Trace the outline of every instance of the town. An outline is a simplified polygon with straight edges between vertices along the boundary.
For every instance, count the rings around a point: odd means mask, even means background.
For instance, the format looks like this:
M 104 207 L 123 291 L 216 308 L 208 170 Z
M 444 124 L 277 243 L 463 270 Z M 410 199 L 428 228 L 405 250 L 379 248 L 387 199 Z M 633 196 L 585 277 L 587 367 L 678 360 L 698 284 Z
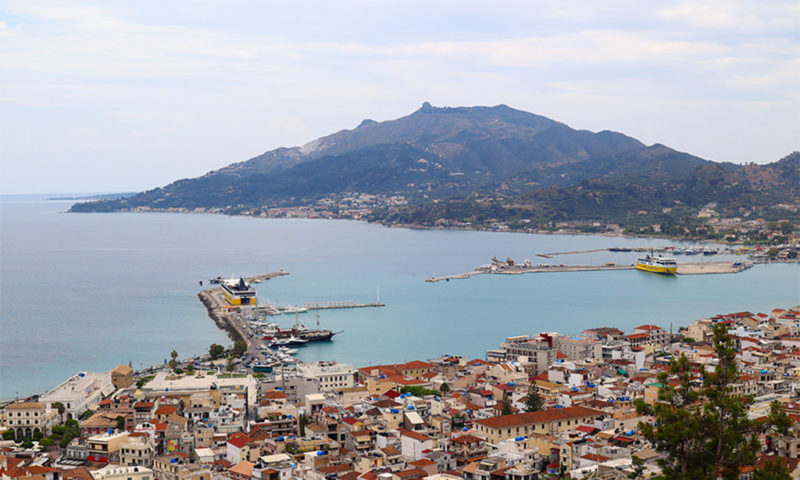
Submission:
M 463 216 L 449 217 L 442 214 L 431 220 L 421 217 L 415 220 L 403 219 L 402 212 L 415 206 L 406 195 L 352 192 L 339 194 L 330 194 L 317 200 L 292 204 L 274 204 L 251 207 L 240 205 L 189 208 L 181 207 L 157 208 L 142 206 L 126 210 L 140 212 L 204 213 L 252 216 L 266 218 L 341 219 L 376 222 L 395 227 L 402 227 L 513 232 L 543 234 L 595 234 L 617 236 L 636 236 L 719 242 L 729 245 L 779 246 L 770 256 L 774 258 L 797 258 L 796 246 L 800 240 L 797 217 L 798 207 L 794 205 L 778 205 L 778 210 L 784 214 L 781 218 L 766 218 L 753 211 L 741 209 L 736 216 L 726 216 L 715 210 L 718 206 L 712 202 L 698 209 L 676 209 L 668 207 L 657 211 L 641 210 L 632 213 L 625 221 L 600 218 L 582 218 L 551 220 L 540 218 L 529 218 L 519 213 L 512 215 L 504 212 L 511 207 L 504 198 L 488 195 L 474 197 L 467 205 L 498 204 L 498 211 L 488 216 Z M 431 199 L 432 204 L 437 205 L 444 201 Z
M 758 450 L 752 464 L 739 466 L 735 478 L 750 480 L 755 469 L 775 463 L 794 479 L 800 476 L 800 306 L 763 313 L 736 312 L 700 319 L 675 332 L 646 323 L 627 333 L 612 327 L 591 328 L 575 336 L 549 332 L 511 337 L 487 351 L 484 359 L 449 355 L 397 364 L 360 366 L 322 361 L 256 372 L 243 370 L 245 350 L 212 345 L 208 355 L 182 360 L 175 351 L 170 362 L 138 371 L 124 364 L 103 372 L 79 372 L 47 392 L 4 404 L 0 413 L 0 479 L 5 480 L 267 480 L 289 479 L 398 480 L 463 478 L 470 480 L 532 480 L 542 478 L 648 478 L 661 474 L 668 452 L 653 437 L 672 391 L 701 391 L 726 372 L 733 375 L 724 390 L 747 405 L 746 420 L 764 427 L 757 430 Z M 724 339 L 732 348 L 730 358 L 720 344 Z M 696 401 L 711 405 L 713 394 Z

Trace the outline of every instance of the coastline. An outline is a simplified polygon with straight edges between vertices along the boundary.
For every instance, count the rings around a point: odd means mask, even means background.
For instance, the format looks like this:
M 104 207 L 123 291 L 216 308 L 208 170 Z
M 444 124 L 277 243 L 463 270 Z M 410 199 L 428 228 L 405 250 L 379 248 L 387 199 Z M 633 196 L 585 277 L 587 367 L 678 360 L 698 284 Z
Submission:
M 204 303 L 207 309 L 207 315 L 215 321 L 215 325 L 217 328 L 212 327 L 211 325 L 200 319 L 206 317 L 196 310 L 198 305 L 195 302 L 194 313 L 189 319 L 206 328 L 210 331 L 213 330 L 213 336 L 209 336 L 208 334 L 202 336 L 209 340 L 203 340 L 201 338 L 201 343 L 197 346 L 191 349 L 187 348 L 182 349 L 178 348 L 178 349 L 182 354 L 189 354 L 194 353 L 195 355 L 207 353 L 206 352 L 208 344 L 214 341 L 218 343 L 223 343 L 224 346 L 223 340 L 227 342 L 227 329 L 225 335 L 219 333 L 221 333 L 219 329 L 224 329 L 224 323 L 219 323 L 223 320 L 220 318 L 214 318 L 208 310 L 208 306 Z M 256 223 L 252 223 L 248 221 L 243 221 L 243 219 L 238 219 L 233 223 L 242 223 L 246 226 L 242 228 L 258 228 Z M 187 299 L 190 304 L 194 302 L 191 299 L 191 295 L 197 295 L 199 289 L 193 287 L 189 293 L 190 297 L 183 296 L 184 303 Z M 162 219 L 157 223 L 166 222 L 174 222 L 180 220 L 180 217 L 172 217 L 171 219 L 166 215 L 161 215 Z M 371 229 L 373 227 L 366 227 L 362 222 L 352 224 L 356 229 L 358 231 L 363 231 Z M 497 240 L 494 239 L 500 239 L 504 236 L 494 237 L 486 236 L 484 238 L 484 242 L 491 242 L 490 245 Z M 460 268 L 452 269 L 442 268 L 444 269 L 434 269 L 439 270 L 443 273 L 451 272 L 455 272 L 465 270 Z M 213 271 L 228 271 L 223 263 L 223 267 L 215 266 Z M 599 234 L 590 234 L 586 233 L 580 236 L 587 239 L 593 238 L 593 236 L 597 236 Z M 443 237 L 445 242 L 449 242 L 448 238 L 450 238 L 449 235 L 440 234 L 436 235 L 441 238 Z M 552 239 L 549 243 L 558 243 L 562 241 L 558 236 Z M 557 235 L 569 235 L 568 233 L 562 232 L 551 232 L 552 234 Z M 423 274 L 417 277 L 416 281 L 422 280 L 427 276 Z M 520 237 L 515 237 L 521 241 L 525 242 L 528 237 Z M 206 268 L 201 259 L 200 264 L 200 270 Z M 538 249 L 539 251 L 548 252 L 553 249 L 549 249 L 541 248 L 543 249 Z M 431 227 L 425 229 L 448 229 L 441 227 Z M 607 243 L 613 245 L 614 243 L 613 241 L 605 240 L 603 244 Z M 145 361 L 144 366 L 139 368 L 146 368 L 148 363 L 153 364 L 153 362 L 149 362 Z M 723 307 L 716 309 L 716 311 L 728 311 Z M 87 219 L 75 219 L 75 221 L 68 223 L 73 223 L 78 221 L 89 220 Z M 601 235 L 599 236 L 619 237 L 619 235 Z M 341 222 L 338 224 L 344 227 L 348 222 Z M 195 279 L 204 277 L 197 277 L 194 273 L 190 276 Z M 138 360 L 135 363 L 138 368 L 141 364 Z M 418 270 L 429 274 L 430 276 L 430 271 L 426 272 L 424 268 L 423 270 Z M 689 321 L 695 317 L 684 317 Z M 584 240 L 583 243 L 593 243 L 588 240 Z M 189 283 L 196 286 L 196 281 L 190 282 Z M 461 237 L 461 234 L 455 234 L 454 237 Z M 581 242 L 580 238 L 576 234 L 577 241 Z M 160 363 L 160 359 L 156 358 L 156 363 Z M 418 233 L 417 236 L 424 236 L 424 234 Z M 236 215 L 241 217 L 245 217 L 248 215 Z M 548 239 L 545 237 L 540 237 L 545 241 Z M 127 363 L 127 357 L 123 357 L 125 359 L 124 363 Z M 198 222 L 201 218 L 194 217 Z M 247 272 L 247 269 L 239 269 L 242 271 Z M 30 392 L 36 391 L 38 389 L 31 389 Z M 222 226 L 226 225 L 227 223 L 223 221 Z M 792 268 L 791 271 L 796 272 L 796 269 Z M 504 238 L 513 238 L 511 235 Z M 193 222 L 189 216 L 189 222 Z M 297 222 L 295 225 L 299 224 L 304 222 Z M 471 263 L 466 266 L 470 267 L 472 266 Z M 125 218 L 118 218 L 119 220 L 123 220 Z M 215 218 L 219 219 L 222 218 L 218 216 Z M 566 237 L 560 237 L 565 240 L 566 240 Z M 252 225 L 252 227 L 247 227 L 247 225 Z M 376 231 L 384 230 L 382 229 L 377 229 Z M 521 232 L 511 232 L 514 233 L 523 233 Z M 164 350 L 163 348 L 160 350 L 169 351 L 171 350 Z M 184 273 L 179 271 L 178 271 L 179 274 Z M 212 217 L 204 217 L 209 219 Z M 294 274 L 299 273 L 293 271 Z M 198 298 L 203 303 L 202 299 Z M 618 242 L 622 244 L 622 241 Z M 389 292 L 388 288 L 386 291 Z M 200 287 L 201 289 L 205 287 Z M 62 221 L 66 219 L 62 219 Z
M 614 232 L 588 232 L 576 230 L 536 230 L 532 229 L 526 230 L 503 230 L 491 228 L 448 226 L 432 226 L 415 224 L 395 223 L 387 223 L 359 218 L 336 217 L 332 218 L 318 217 L 302 217 L 250 215 L 242 213 L 230 213 L 206 211 L 197 211 L 181 209 L 149 209 L 123 209 L 110 212 L 72 212 L 68 210 L 61 213 L 159 213 L 205 215 L 215 215 L 235 217 L 243 217 L 259 219 L 302 220 L 347 221 L 361 222 L 373 225 L 378 225 L 388 228 L 401 228 L 413 230 L 433 230 L 501 233 L 543 235 L 583 236 L 633 239 L 668 240 L 678 242 L 686 242 L 733 247 L 743 247 L 748 245 L 742 242 L 724 243 L 712 239 L 677 237 L 660 234 L 637 234 Z

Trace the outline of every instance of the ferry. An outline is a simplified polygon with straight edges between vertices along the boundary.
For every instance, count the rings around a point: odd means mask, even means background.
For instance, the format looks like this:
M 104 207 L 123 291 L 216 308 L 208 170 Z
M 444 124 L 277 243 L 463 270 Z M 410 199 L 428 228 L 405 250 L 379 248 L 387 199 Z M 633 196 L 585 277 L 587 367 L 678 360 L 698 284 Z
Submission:
M 242 277 L 238 278 L 221 279 L 219 283 L 222 289 L 222 292 L 225 299 L 230 305 L 237 306 L 241 306 L 246 305 L 255 306 L 257 302 L 256 297 L 256 292 Z
M 665 257 L 656 257 L 648 255 L 644 257 L 640 257 L 636 265 L 636 269 L 639 270 L 655 273 L 674 275 L 677 269 L 677 264 L 674 259 Z

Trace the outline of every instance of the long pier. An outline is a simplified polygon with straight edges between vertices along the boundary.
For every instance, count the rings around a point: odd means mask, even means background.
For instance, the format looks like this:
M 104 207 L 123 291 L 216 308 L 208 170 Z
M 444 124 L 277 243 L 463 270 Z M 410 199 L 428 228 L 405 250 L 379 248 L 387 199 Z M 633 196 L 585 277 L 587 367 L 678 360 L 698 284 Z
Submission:
M 545 258 L 552 258 L 552 256 L 561 255 L 567 255 L 580 254 L 600 252 L 610 250 L 607 248 L 601 248 L 599 249 L 583 250 L 579 251 L 559 252 L 554 252 L 541 254 L 537 254 L 537 256 Z
M 241 307 L 229 305 L 222 296 L 222 288 L 219 286 L 214 286 L 198 293 L 198 297 L 207 309 L 209 317 L 213 319 L 219 328 L 225 330 L 232 340 L 247 340 L 247 337 L 236 317 Z M 281 269 L 280 271 L 261 274 L 245 277 L 245 280 L 249 283 L 266 280 L 282 276 L 289 275 L 289 273 Z
M 341 302 L 328 302 L 306 303 L 302 306 L 310 310 L 318 310 L 341 309 L 359 308 L 378 307 L 385 307 L 385 304 L 377 302 L 371 303 L 357 303 L 346 301 Z
M 508 275 L 516 275 L 530 273 L 561 272 L 602 271 L 630 270 L 635 269 L 635 265 L 624 265 L 608 264 L 606 265 L 569 265 L 535 266 L 517 266 L 492 270 L 484 269 L 452 275 L 442 276 L 434 276 L 425 280 L 427 282 L 448 281 L 452 279 L 465 279 L 477 275 L 485 274 Z
M 453 279 L 466 279 L 476 275 L 488 274 L 499 275 L 516 275 L 530 273 L 565 272 L 600 271 L 634 270 L 636 265 L 620 265 L 610 263 L 602 265 L 550 265 L 528 266 L 523 265 L 505 266 L 495 269 L 481 268 L 468 272 L 458 274 L 442 276 L 434 276 L 425 280 L 427 282 L 449 281 Z M 688 263 L 678 264 L 676 275 L 720 274 L 729 273 L 737 273 L 750 268 L 752 264 L 725 261 L 723 262 Z

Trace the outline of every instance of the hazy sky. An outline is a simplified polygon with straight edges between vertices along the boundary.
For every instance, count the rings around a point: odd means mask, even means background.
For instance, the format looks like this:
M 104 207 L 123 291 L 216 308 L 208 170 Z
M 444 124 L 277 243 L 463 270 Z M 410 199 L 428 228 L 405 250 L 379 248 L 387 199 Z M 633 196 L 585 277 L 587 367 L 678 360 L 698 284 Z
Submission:
M 409 114 L 427 100 L 437 106 L 506 104 L 567 123 L 574 128 L 620 131 L 650 144 L 658 142 L 711 160 L 767 163 L 800 147 L 800 1 L 783 1 L 529 1 L 352 1 L 288 2 L 199 0 L 173 1 L 0 1 L 0 193 L 138 191 L 189 177 L 283 146 L 298 145 L 341 129 L 355 127 L 364 118 L 384 120 Z

